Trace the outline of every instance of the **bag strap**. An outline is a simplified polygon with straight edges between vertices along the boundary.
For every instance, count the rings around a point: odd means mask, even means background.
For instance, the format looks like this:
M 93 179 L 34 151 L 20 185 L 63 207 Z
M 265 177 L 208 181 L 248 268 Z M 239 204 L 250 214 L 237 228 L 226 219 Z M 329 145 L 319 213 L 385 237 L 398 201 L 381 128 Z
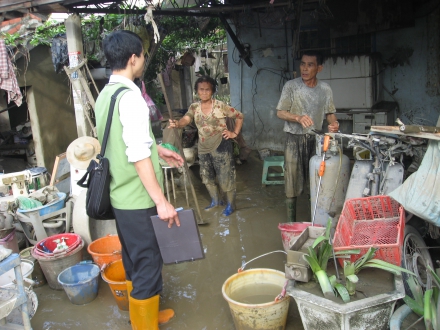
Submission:
M 113 116 L 114 109 L 117 99 L 118 95 L 123 91 L 129 89 L 126 87 L 121 87 L 116 90 L 116 91 L 111 97 L 111 103 L 110 101 L 109 111 L 106 123 L 106 125 L 103 138 L 101 150 L 100 154 L 97 155 L 97 158 L 100 159 L 104 157 L 108 138 Z

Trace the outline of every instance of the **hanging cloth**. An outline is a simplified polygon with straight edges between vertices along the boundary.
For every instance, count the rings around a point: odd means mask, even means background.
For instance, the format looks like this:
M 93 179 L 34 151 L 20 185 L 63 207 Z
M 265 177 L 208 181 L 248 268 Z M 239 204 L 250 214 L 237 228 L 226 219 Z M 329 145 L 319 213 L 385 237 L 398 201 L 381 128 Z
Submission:
M 0 89 L 7 91 L 8 97 L 8 103 L 14 101 L 18 107 L 22 105 L 22 96 L 10 58 L 9 58 L 4 39 L 0 39 Z

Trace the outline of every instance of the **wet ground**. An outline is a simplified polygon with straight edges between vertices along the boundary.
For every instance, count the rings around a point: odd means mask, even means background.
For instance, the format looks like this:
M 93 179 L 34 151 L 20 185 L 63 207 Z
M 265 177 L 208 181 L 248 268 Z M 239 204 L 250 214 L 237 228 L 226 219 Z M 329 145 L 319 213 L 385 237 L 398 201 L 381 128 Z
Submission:
M 237 166 L 237 210 L 229 218 L 221 215 L 222 208 L 207 212 L 202 210 L 203 220 L 210 224 L 199 228 L 206 259 L 163 267 L 164 289 L 161 296 L 161 308 L 174 308 L 176 315 L 168 324 L 162 325 L 160 329 L 174 330 L 187 329 L 196 330 L 235 329 L 229 307 L 222 295 L 221 288 L 226 279 L 235 273 L 242 264 L 258 256 L 272 251 L 283 250 L 278 224 L 286 220 L 284 185 L 261 187 L 262 162 L 256 152 L 252 152 L 247 162 Z M 107 283 L 100 279 L 98 297 L 87 305 L 77 306 L 70 303 L 64 291 L 54 291 L 47 285 L 34 289 L 38 296 L 39 305 L 36 313 L 31 321 L 34 329 L 54 330 L 71 329 L 130 329 L 128 312 L 119 311 Z M 270 268 L 284 272 L 285 255 L 281 253 L 274 253 L 250 263 L 245 269 L 254 268 Z M 198 166 L 191 167 L 193 182 L 201 209 L 209 204 L 209 197 L 198 176 Z M 286 330 L 299 330 L 303 328 L 295 302 L 291 299 Z M 310 215 L 309 201 L 305 198 L 299 203 L 298 218 L 302 221 L 309 221 Z M 183 187 L 177 187 L 177 202 L 173 205 L 187 207 Z M 190 205 L 195 208 L 189 189 Z

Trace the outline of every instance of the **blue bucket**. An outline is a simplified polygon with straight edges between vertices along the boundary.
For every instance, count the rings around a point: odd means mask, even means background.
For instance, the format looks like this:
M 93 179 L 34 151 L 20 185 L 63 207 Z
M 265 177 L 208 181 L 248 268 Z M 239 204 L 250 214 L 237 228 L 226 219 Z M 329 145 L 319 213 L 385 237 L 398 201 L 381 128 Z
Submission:
M 58 281 L 63 287 L 71 303 L 78 305 L 83 305 L 92 301 L 96 298 L 98 291 L 98 275 L 100 274 L 100 270 L 98 266 L 94 264 L 77 264 L 66 269 L 58 275 Z

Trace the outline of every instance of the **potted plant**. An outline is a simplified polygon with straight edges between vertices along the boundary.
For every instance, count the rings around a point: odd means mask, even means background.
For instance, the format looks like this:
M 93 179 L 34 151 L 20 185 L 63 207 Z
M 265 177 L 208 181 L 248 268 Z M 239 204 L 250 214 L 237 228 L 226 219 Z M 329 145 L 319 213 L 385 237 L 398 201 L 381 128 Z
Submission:
M 403 298 L 405 304 L 395 311 L 390 321 L 390 330 L 399 330 L 402 323 L 412 312 L 420 317 L 413 325 L 418 322 L 423 320 L 427 330 L 432 330 L 439 329 L 440 325 L 440 296 L 439 292 L 440 284 L 440 277 L 428 266 L 426 266 L 433 281 L 433 286 L 429 285 L 424 293 L 421 285 L 416 276 L 410 276 L 407 280 L 406 279 L 411 296 L 407 295 Z
M 375 249 L 370 249 L 359 261 L 356 265 L 346 263 L 346 278 L 351 277 L 351 282 L 348 286 L 352 290 L 352 286 L 356 280 L 363 285 L 351 299 L 346 288 L 336 281 L 336 277 L 332 276 L 328 279 L 333 288 L 333 292 L 338 294 L 344 299 L 336 298 L 328 289 L 328 284 L 324 278 L 328 274 L 320 272 L 321 266 L 317 273 L 318 281 L 323 280 L 326 284 L 326 291 L 324 295 L 312 287 L 311 283 L 303 284 L 290 282 L 288 286 L 287 291 L 296 301 L 302 320 L 304 329 L 309 330 L 324 329 L 328 330 L 353 329 L 388 329 L 389 320 L 397 300 L 406 296 L 400 271 L 410 272 L 397 266 L 373 259 Z M 318 248 L 315 259 L 319 258 L 319 244 L 314 244 L 309 250 L 309 254 L 305 259 L 314 259 L 314 247 Z M 362 275 L 365 279 L 364 283 L 358 279 L 357 272 L 368 267 L 381 268 L 375 271 L 367 270 L 362 271 Z M 319 238 L 320 243 L 328 244 L 327 239 Z M 312 260 L 311 268 L 316 270 L 316 264 Z M 328 254 L 328 248 L 321 248 L 321 250 Z

